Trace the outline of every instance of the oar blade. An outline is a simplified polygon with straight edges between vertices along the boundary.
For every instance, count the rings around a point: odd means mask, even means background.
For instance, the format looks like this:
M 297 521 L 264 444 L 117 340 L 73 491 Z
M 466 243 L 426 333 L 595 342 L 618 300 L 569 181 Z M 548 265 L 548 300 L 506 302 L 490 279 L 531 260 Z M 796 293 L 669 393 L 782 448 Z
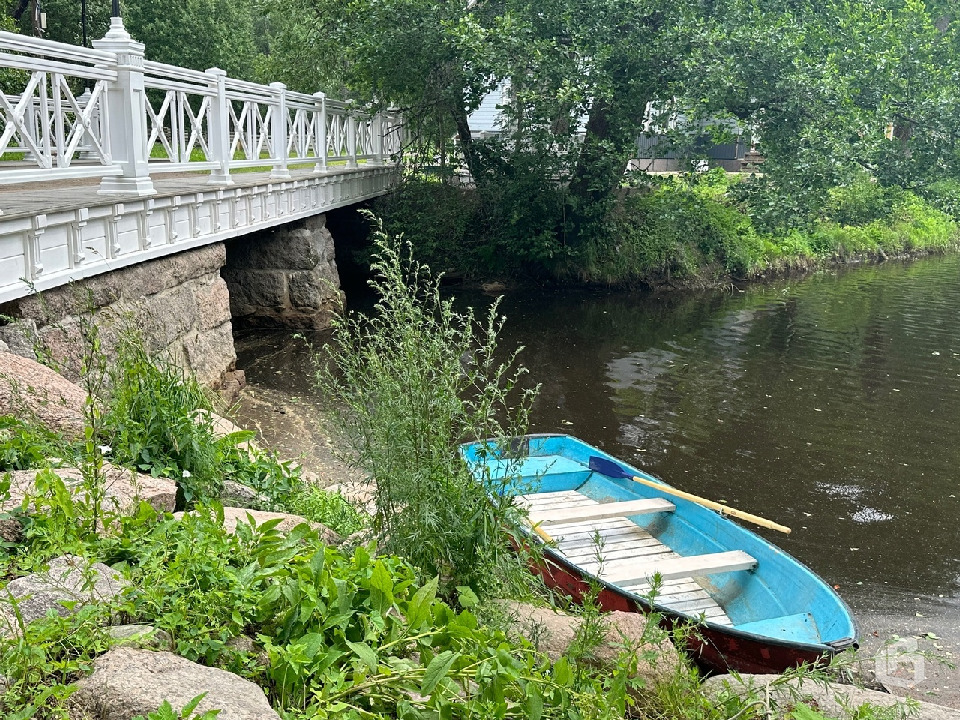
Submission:
M 633 474 L 622 469 L 617 463 L 598 456 L 589 456 L 588 466 L 590 470 L 612 478 L 631 478 Z

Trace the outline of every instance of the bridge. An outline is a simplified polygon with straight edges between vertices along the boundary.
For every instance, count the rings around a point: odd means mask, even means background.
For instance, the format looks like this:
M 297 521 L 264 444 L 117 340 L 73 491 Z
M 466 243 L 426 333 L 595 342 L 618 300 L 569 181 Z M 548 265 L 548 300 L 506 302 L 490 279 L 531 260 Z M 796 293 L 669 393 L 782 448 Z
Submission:
M 21 72 L 23 89 L 18 94 L 0 94 L 0 303 L 134 263 L 279 225 L 385 193 L 398 176 L 398 167 L 386 164 L 400 153 L 400 117 L 392 111 L 369 112 L 321 94 L 292 93 L 281 83 L 262 85 L 233 79 L 217 68 L 201 72 L 145 60 L 145 46 L 129 37 L 120 17 L 113 17 L 109 32 L 90 49 L 0 31 L 0 66 Z
M 320 287 L 337 282 L 332 243 L 323 223 L 324 213 L 386 193 L 399 178 L 402 128 L 397 112 L 360 107 L 330 97 L 292 92 L 279 82 L 263 85 L 231 78 L 216 67 L 202 72 L 146 60 L 145 45 L 131 38 L 117 15 L 103 39 L 93 41 L 92 49 L 0 31 L 0 67 L 6 84 L 0 93 L 0 312 L 25 319 L 34 335 L 70 315 L 43 319 L 31 303 L 37 291 L 50 292 L 77 281 L 99 283 L 94 294 L 109 289 L 107 303 L 178 295 L 181 284 L 195 284 L 193 329 L 181 327 L 158 344 L 189 358 L 204 333 L 219 327 L 218 342 L 228 342 L 231 308 L 262 309 L 262 314 L 298 326 L 319 326 L 319 315 L 329 316 L 329 290 L 324 298 Z M 154 301 L 154 316 L 184 313 L 182 297 L 172 309 Z M 195 261 L 181 260 L 172 276 L 169 261 L 189 252 Z M 11 338 L 7 328 L 0 328 L 0 343 Z M 143 271 L 167 257 L 168 265 Z M 285 258 L 285 267 L 274 267 L 276 256 Z M 170 275 L 163 288 L 152 280 Z M 226 256 L 236 247 L 234 268 Z M 190 263 L 200 269 L 195 273 L 182 271 Z

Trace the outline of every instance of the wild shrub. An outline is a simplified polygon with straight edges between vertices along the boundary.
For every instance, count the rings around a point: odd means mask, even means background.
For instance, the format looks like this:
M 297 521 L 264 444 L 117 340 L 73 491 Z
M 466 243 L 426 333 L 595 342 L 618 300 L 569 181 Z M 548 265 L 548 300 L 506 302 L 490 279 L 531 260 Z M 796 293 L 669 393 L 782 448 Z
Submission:
M 62 437 L 40 426 L 9 416 L 0 416 L 0 471 L 21 470 L 46 467 L 59 461 L 75 459 L 79 453 L 79 448 L 65 443 Z
M 327 491 L 318 487 L 304 486 L 284 498 L 282 504 L 285 511 L 301 516 L 308 520 L 321 523 L 345 537 L 363 528 L 367 523 L 367 519 L 349 502 L 339 493 Z
M 126 333 L 118 344 L 116 361 L 110 373 L 103 424 L 102 443 L 111 449 L 113 462 L 150 474 L 176 479 L 179 489 L 178 506 L 182 508 L 203 499 L 218 496 L 222 479 L 217 467 L 216 442 L 213 433 L 210 401 L 197 381 L 170 361 L 149 355 L 141 338 L 133 333 Z
M 711 172 L 704 176 L 668 178 L 655 182 L 646 190 L 626 195 L 612 212 L 605 236 L 591 243 L 586 255 L 583 272 L 587 278 L 609 282 L 657 282 L 688 279 L 720 272 L 743 275 L 755 268 L 764 257 L 764 240 L 728 193 L 731 183 L 722 172 Z
M 318 388 L 327 396 L 358 463 L 376 482 L 374 529 L 384 552 L 401 555 L 430 575 L 439 575 L 444 595 L 452 596 L 459 584 L 487 591 L 514 562 L 507 553 L 503 529 L 513 510 L 497 486 L 476 482 L 458 451 L 459 442 L 489 438 L 497 441 L 524 433 L 534 392 L 517 390 L 516 382 L 525 369 L 516 365 L 516 353 L 500 353 L 497 338 L 502 322 L 495 303 L 482 323 L 471 310 L 455 311 L 453 300 L 441 297 L 438 277 L 412 258 L 411 246 L 377 228 L 371 286 L 379 298 L 369 318 L 343 314 L 334 322 L 333 339 L 316 358 Z

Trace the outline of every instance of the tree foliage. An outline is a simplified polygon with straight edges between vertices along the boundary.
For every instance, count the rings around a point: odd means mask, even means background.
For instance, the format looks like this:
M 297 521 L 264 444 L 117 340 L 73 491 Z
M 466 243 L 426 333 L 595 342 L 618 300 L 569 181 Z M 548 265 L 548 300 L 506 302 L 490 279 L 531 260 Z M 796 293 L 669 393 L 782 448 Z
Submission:
M 756 135 L 768 160 L 763 172 L 776 193 L 775 206 L 800 218 L 820 205 L 827 189 L 847 183 L 866 167 L 881 183 L 913 187 L 957 174 L 960 89 L 959 18 L 944 0 L 690 0 L 678 3 L 665 0 L 489 0 L 431 3 L 420 0 L 267 0 L 276 53 L 269 59 L 307 83 L 311 74 L 355 94 L 356 98 L 398 104 L 420 125 L 428 119 L 434 138 L 457 136 L 461 153 L 479 188 L 512 184 L 527 190 L 508 194 L 507 222 L 537 226 L 553 235 L 553 250 L 538 255 L 559 258 L 603 224 L 637 138 L 649 127 L 648 102 L 702 135 L 700 120 L 730 118 Z M 507 123 L 499 138 L 488 142 L 471 139 L 468 118 L 486 92 L 506 80 L 512 98 L 503 111 Z M 542 198 L 555 190 L 563 187 L 563 202 L 548 203 L 555 215 L 544 218 Z

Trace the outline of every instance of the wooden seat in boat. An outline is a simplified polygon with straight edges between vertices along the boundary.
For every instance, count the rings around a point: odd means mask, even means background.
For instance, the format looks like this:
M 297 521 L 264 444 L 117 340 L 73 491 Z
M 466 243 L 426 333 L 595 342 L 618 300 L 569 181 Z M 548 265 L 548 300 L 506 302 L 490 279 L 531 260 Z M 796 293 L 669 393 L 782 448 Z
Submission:
M 638 513 L 631 504 L 638 501 L 600 503 L 574 490 L 526 495 L 519 498 L 520 504 L 528 508 L 532 523 L 549 523 L 550 533 L 556 543 L 557 549 L 566 559 L 587 571 L 630 592 L 643 596 L 650 594 L 653 574 L 660 571 L 661 583 L 654 599 L 657 604 L 694 617 L 701 616 L 710 621 L 724 625 L 733 625 L 722 608 L 706 591 L 697 579 L 707 574 L 753 568 L 757 562 L 745 552 L 737 551 L 682 557 L 640 527 L 625 518 Z M 661 506 L 648 512 L 663 512 L 674 509 L 672 503 L 661 501 L 671 508 Z M 627 512 L 620 512 L 615 506 L 624 506 Z M 574 511 L 565 517 L 560 512 Z M 614 512 L 607 514 L 603 508 L 609 508 Z
M 530 518 L 534 523 L 551 524 L 573 522 L 578 522 L 661 512 L 669 512 L 675 510 L 675 505 L 671 502 L 658 498 L 576 506 L 545 509 L 536 508 L 530 510 Z

